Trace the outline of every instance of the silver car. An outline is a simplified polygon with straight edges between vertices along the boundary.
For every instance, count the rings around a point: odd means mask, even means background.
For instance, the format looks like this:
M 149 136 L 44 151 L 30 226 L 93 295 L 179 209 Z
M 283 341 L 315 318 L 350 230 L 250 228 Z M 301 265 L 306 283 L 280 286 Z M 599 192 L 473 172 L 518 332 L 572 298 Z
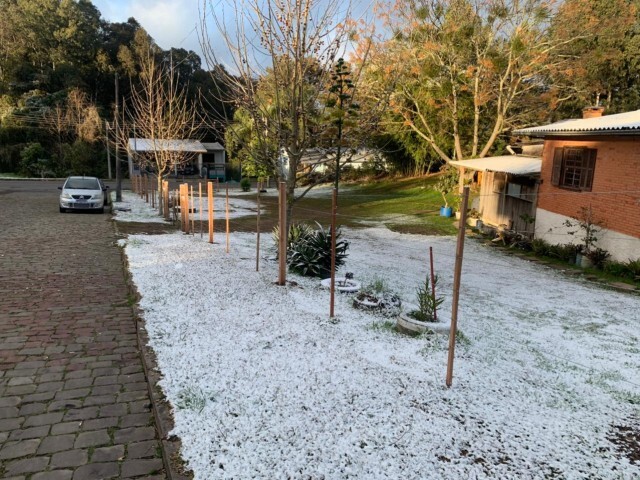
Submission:
M 106 200 L 106 193 L 107 187 L 96 177 L 72 176 L 67 178 L 63 186 L 58 188 L 62 190 L 59 202 L 59 208 L 61 213 L 71 210 L 88 210 L 103 213 Z

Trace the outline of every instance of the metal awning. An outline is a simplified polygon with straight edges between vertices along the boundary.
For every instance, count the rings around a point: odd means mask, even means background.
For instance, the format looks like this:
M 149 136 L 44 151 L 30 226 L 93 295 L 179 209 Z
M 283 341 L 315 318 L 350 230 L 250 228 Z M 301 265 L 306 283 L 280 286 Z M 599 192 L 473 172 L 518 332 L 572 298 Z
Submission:
M 199 153 L 207 153 L 207 150 L 200 141 L 194 140 L 183 140 L 161 139 L 129 138 L 128 145 L 129 150 L 133 152 L 146 152 L 159 150 L 162 151 L 186 152 Z
M 486 157 L 484 158 L 449 162 L 452 165 L 467 168 L 471 170 L 501 172 L 516 175 L 528 175 L 541 174 L 542 157 L 515 155 L 504 155 L 506 156 Z

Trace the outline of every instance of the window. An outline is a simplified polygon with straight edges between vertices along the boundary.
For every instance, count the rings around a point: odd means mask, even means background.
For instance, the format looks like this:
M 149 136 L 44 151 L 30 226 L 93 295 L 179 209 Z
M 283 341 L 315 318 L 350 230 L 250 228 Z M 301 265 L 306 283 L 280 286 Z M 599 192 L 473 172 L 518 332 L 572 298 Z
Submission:
M 591 191 L 593 180 L 597 150 L 581 147 L 555 148 L 554 155 L 552 177 L 551 181 L 552 185 L 568 189 L 586 191 Z

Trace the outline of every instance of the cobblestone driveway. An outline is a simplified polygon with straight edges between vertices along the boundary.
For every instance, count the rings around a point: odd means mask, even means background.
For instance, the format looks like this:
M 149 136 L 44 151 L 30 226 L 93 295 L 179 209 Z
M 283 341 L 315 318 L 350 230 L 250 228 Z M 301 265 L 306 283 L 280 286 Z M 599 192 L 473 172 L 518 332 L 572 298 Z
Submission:
M 165 478 L 158 440 L 140 354 L 137 345 L 134 318 L 129 303 L 120 250 L 115 244 L 114 230 L 109 215 L 58 213 L 58 182 L 0 182 L 0 478 L 33 479 Z

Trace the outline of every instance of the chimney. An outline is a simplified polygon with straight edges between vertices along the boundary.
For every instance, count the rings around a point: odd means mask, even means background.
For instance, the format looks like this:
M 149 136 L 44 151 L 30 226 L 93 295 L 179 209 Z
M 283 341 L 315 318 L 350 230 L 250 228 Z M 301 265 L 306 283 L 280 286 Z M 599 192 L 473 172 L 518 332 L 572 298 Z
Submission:
M 591 106 L 589 107 L 583 108 L 582 112 L 583 114 L 583 119 L 593 118 L 600 117 L 604 114 L 605 107 L 601 106 Z

